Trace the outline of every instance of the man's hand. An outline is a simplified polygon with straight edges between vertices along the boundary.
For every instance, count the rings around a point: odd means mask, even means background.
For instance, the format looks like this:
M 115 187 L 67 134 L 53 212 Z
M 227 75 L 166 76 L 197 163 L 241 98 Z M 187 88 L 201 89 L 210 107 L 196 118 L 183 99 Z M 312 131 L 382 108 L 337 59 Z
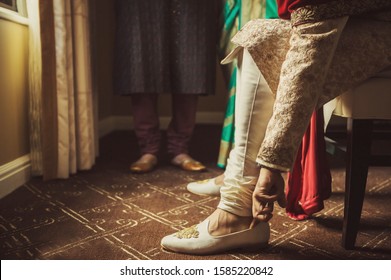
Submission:
M 286 205 L 286 199 L 284 189 L 285 184 L 280 172 L 276 171 L 272 171 L 266 168 L 261 168 L 259 177 L 253 193 L 253 201 L 252 210 L 254 219 L 259 221 L 266 222 L 270 220 L 272 216 L 274 201 L 277 201 L 280 206 L 284 208 Z

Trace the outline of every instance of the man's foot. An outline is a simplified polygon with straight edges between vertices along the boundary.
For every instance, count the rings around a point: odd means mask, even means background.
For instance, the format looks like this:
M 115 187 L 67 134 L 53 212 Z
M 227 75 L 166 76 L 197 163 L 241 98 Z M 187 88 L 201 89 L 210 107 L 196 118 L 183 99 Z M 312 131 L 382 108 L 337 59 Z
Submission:
M 149 172 L 153 170 L 157 164 L 158 161 L 156 156 L 152 154 L 144 154 L 135 162 L 130 166 L 130 170 L 134 173 L 145 173 Z
M 213 236 L 217 236 L 229 234 L 240 231 L 244 230 L 249 229 L 250 225 L 252 221 L 252 217 L 244 217 L 236 215 L 221 209 L 217 208 L 207 219 L 209 220 L 209 225 L 208 229 L 209 233 Z
M 213 254 L 239 248 L 250 248 L 254 249 L 261 248 L 267 245 L 270 235 L 270 228 L 268 223 L 262 222 L 258 223 L 255 227 L 249 229 L 253 217 L 242 217 L 232 214 L 218 208 L 216 211 L 201 223 L 185 229 L 171 235 L 164 237 L 161 242 L 161 246 L 168 250 L 181 253 L 192 254 Z

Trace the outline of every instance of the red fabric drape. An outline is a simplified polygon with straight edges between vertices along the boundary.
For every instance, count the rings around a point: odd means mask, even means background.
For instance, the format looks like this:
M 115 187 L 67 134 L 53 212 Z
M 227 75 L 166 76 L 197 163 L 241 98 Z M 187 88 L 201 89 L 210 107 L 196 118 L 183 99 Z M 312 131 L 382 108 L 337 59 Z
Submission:
M 285 19 L 290 19 L 290 14 L 296 9 L 300 7 L 302 7 L 306 5 L 316 5 L 331 2 L 336 2 L 337 4 L 337 0 L 277 0 L 278 6 L 278 13 L 280 18 Z
M 323 209 L 324 207 L 323 201 L 331 196 L 331 175 L 330 170 L 326 156 L 325 142 L 324 137 L 324 128 L 323 109 L 314 112 L 311 119 L 310 124 L 304 136 L 296 158 L 292 172 L 288 173 L 286 190 L 287 202 L 286 212 L 290 218 L 297 220 L 302 220 Z

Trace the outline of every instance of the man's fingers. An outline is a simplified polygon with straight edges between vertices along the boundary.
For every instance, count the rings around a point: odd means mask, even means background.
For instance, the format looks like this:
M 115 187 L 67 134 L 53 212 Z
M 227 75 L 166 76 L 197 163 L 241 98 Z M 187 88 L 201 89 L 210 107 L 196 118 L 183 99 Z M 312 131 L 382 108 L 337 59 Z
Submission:
M 283 181 L 275 184 L 270 187 L 269 186 L 265 187 L 265 185 L 261 187 L 260 185 L 259 187 L 255 189 L 254 194 L 254 198 L 260 202 L 264 202 L 265 203 L 277 201 L 279 205 L 283 208 L 287 207 L 286 206 L 286 199 L 284 189 L 284 183 Z
M 274 208 L 274 203 L 272 202 L 262 203 L 261 201 L 260 206 L 258 212 L 258 214 L 265 214 L 273 212 Z
M 260 202 L 266 203 L 273 202 L 279 199 L 279 195 L 277 194 L 265 195 L 267 194 L 255 194 L 255 198 Z
M 271 219 L 274 206 L 274 203 L 265 203 L 267 204 L 262 203 L 257 206 L 259 207 L 254 207 L 253 210 L 253 217 L 259 221 L 266 221 L 270 219 Z
M 253 217 L 256 219 L 261 222 L 268 222 L 273 216 L 273 214 L 272 213 L 269 213 L 265 214 L 261 214 Z
M 274 209 L 274 203 L 276 200 L 281 207 L 286 207 L 286 200 L 284 190 L 284 181 L 280 173 L 273 172 L 267 169 L 262 168 L 256 185 L 253 194 L 253 200 L 252 211 L 254 219 L 260 221 L 265 222 L 269 221 L 272 217 L 272 213 Z

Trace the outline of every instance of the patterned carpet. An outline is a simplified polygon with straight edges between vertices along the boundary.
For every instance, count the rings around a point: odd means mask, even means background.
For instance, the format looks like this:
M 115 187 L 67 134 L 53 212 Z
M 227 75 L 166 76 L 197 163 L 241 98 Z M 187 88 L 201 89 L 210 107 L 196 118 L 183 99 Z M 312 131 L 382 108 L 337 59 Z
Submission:
M 218 198 L 204 197 L 188 193 L 185 188 L 186 183 L 215 176 L 223 172 L 215 166 L 220 132 L 219 128 L 205 125 L 197 127 L 191 147 L 192 154 L 208 165 L 208 172 L 198 174 L 182 171 L 168 164 L 165 158 L 154 173 L 142 175 L 133 175 L 128 172 L 128 164 L 137 157 L 135 138 L 131 132 L 115 132 L 101 139 L 101 153 L 93 170 L 79 173 L 68 180 L 59 180 L 44 182 L 39 178 L 35 178 L 9 195 L 0 200 L 0 233 L 1 259 L 154 259 L 158 260 L 193 259 L 245 260 L 272 259 L 391 259 L 391 171 L 390 167 L 371 167 L 370 171 L 360 230 L 357 241 L 357 250 L 347 251 L 340 246 L 343 209 L 344 171 L 342 164 L 332 161 L 333 195 L 326 203 L 326 208 L 309 220 L 298 222 L 287 218 L 283 209 L 277 208 L 271 223 L 271 239 L 268 247 L 260 251 L 252 252 L 241 250 L 210 256 L 191 256 L 167 252 L 160 248 L 160 239 L 165 235 L 197 223 L 214 210 L 218 202 Z

